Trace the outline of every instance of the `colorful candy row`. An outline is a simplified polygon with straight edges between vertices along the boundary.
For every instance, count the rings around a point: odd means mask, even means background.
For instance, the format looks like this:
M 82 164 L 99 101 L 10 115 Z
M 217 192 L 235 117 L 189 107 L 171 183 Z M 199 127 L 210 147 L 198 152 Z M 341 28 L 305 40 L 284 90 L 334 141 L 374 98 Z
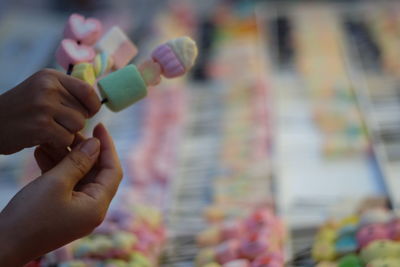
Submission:
M 319 266 L 324 266 L 328 263 L 338 259 L 338 266 L 364 266 L 364 264 L 368 264 L 367 266 L 390 266 L 400 266 L 400 219 L 395 216 L 384 209 L 371 209 L 358 216 L 352 216 L 344 219 L 338 222 L 329 222 L 318 231 L 312 251 L 312 256 L 315 261 L 321 262 Z M 359 262 L 359 265 L 349 265 L 349 262 Z M 355 254 L 359 251 L 359 255 Z
M 111 211 L 107 216 L 103 224 L 92 234 L 87 237 L 78 240 L 47 255 L 42 264 L 45 266 L 58 263 L 62 266 L 73 266 L 78 263 L 81 264 L 76 266 L 100 266 L 105 263 L 120 262 L 119 266 L 136 266 L 151 267 L 157 264 L 159 255 L 166 238 L 165 232 L 159 211 L 151 207 L 137 205 L 134 211 L 124 208 Z M 128 265 L 136 263 L 140 265 Z
M 340 44 L 344 43 L 341 26 L 338 16 L 330 9 L 321 9 L 316 8 L 303 9 L 294 16 L 294 23 L 296 26 L 296 31 L 294 31 L 294 44 L 298 50 L 296 64 L 305 82 L 305 87 L 309 92 L 314 115 L 314 121 L 319 128 L 322 139 L 321 151 L 327 156 L 356 155 L 368 151 L 369 143 L 352 90 L 352 86 L 347 74 L 347 67 L 344 63 L 343 54 L 343 50 Z M 325 17 L 321 23 L 315 24 L 319 17 Z M 326 66 L 326 68 L 321 68 L 321 66 Z M 312 31 L 308 30 L 312 27 Z
M 206 264 L 220 264 L 224 266 L 282 266 L 284 261 L 282 251 L 284 239 L 284 231 L 281 221 L 267 208 L 261 208 L 256 210 L 243 220 L 227 221 L 219 225 L 213 226 L 199 234 L 197 238 L 198 245 L 203 248 L 198 255 L 196 259 L 196 266 L 209 266 Z
M 172 178 L 175 169 L 177 156 L 179 148 L 182 125 L 182 118 L 185 112 L 181 109 L 184 107 L 184 98 L 185 92 L 179 88 L 174 88 L 168 87 L 167 90 L 150 91 L 146 111 L 146 119 L 142 130 L 144 133 L 139 145 L 133 149 L 129 158 L 129 167 L 130 179 L 132 183 L 143 188 L 144 185 L 151 184 L 167 184 Z M 151 198 L 155 199 L 154 194 Z

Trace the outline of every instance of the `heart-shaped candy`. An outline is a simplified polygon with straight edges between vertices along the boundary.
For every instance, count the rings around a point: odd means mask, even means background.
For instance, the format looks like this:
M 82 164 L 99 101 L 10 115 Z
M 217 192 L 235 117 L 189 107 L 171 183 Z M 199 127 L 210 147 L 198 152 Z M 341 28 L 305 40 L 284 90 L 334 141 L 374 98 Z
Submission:
M 86 62 L 91 62 L 94 58 L 96 54 L 93 48 L 89 46 L 83 45 L 78 45 L 75 40 L 69 39 L 64 39 L 61 43 L 56 52 L 56 59 L 58 63 L 62 67 L 67 70 L 70 64 L 74 65 L 79 63 Z
M 64 38 L 72 39 L 83 44 L 88 45 L 93 45 L 100 37 L 102 33 L 102 25 L 100 21 L 96 19 L 92 18 L 85 19 L 82 15 L 76 14 L 72 14 L 69 18 L 64 30 Z

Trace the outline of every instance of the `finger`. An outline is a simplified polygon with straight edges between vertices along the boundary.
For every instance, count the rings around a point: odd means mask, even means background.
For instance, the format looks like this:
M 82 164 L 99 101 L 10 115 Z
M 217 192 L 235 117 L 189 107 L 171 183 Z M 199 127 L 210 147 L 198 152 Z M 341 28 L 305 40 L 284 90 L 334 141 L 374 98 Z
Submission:
M 90 117 L 97 113 L 101 106 L 100 100 L 92 86 L 85 82 L 70 76 L 64 74 L 60 72 L 59 75 L 59 80 L 61 84 L 70 94 L 76 98 L 79 102 L 87 111 Z
M 34 152 L 34 155 L 37 163 L 42 173 L 45 173 L 46 172 L 55 166 L 56 163 L 51 156 L 48 155 L 47 152 L 40 147 L 37 147 Z
M 70 147 L 73 148 L 74 148 L 85 140 L 86 140 L 85 136 L 81 133 L 79 132 L 75 134 L 75 138 L 73 142 Z
M 56 179 L 66 186 L 68 190 L 72 191 L 76 185 L 91 169 L 95 163 L 99 155 L 100 151 L 100 141 L 96 138 L 89 138 L 76 147 L 63 159 L 59 162 L 56 166 L 45 174 L 48 175 L 54 179 Z
M 81 113 L 75 110 L 65 106 L 60 106 L 56 112 L 55 111 L 54 117 L 55 121 L 62 126 L 72 134 L 74 134 L 78 132 L 83 129 L 85 125 L 86 119 Z
M 39 149 L 46 153 L 47 156 L 54 162 L 53 166 L 59 162 L 70 152 L 67 148 L 63 147 L 59 148 L 56 148 L 47 144 L 48 145 L 41 145 Z M 82 134 L 78 132 L 75 136 L 74 140 L 70 146 L 70 148 L 74 148 L 81 143 L 86 139 Z
M 71 133 L 67 130 L 64 127 L 54 120 L 51 124 L 50 126 L 51 128 L 51 132 L 47 138 L 45 144 L 53 149 L 57 150 L 61 149 L 65 149 L 72 144 L 75 138 L 75 135 Z
M 100 190 L 96 190 L 92 192 L 87 192 L 95 198 L 104 200 L 106 204 L 111 201 L 115 194 L 122 178 L 122 171 L 116 150 L 111 137 L 103 125 L 99 123 L 94 130 L 94 136 L 100 140 L 101 148 L 100 147 L 101 152 L 97 164 L 99 170 L 97 174 L 93 180 L 94 183 L 101 185 Z M 85 187 L 83 190 L 86 191 Z M 87 188 L 90 190 L 90 187 Z
M 53 161 L 57 163 L 63 159 L 70 151 L 64 147 L 60 148 L 55 148 L 49 145 L 41 145 L 40 147 L 52 160 Z M 69 147 L 73 149 L 74 148 L 81 143 L 86 139 L 82 134 L 78 132 L 75 136 L 74 140 L 72 143 Z
M 66 90 L 62 90 L 61 93 L 61 104 L 65 106 L 75 110 L 82 114 L 86 119 L 89 118 L 89 114 L 85 106 L 84 106 L 73 96 Z

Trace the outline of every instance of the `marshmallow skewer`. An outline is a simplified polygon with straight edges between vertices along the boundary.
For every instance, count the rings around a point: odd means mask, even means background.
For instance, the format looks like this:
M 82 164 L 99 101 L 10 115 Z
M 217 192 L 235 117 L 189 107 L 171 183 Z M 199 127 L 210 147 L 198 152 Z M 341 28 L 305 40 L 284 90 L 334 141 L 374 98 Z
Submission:
M 157 47 L 152 54 L 152 60 L 145 61 L 138 67 L 132 64 L 114 72 L 99 80 L 98 87 L 103 98 L 108 100 L 104 102 L 111 111 L 118 112 L 144 98 L 147 94 L 147 87 L 158 85 L 161 80 L 161 75 L 167 78 L 173 78 L 181 76 L 188 72 L 194 63 L 198 53 L 196 43 L 188 37 L 182 37 L 170 41 Z
M 65 38 L 61 43 L 56 53 L 57 62 L 67 70 L 67 74 L 87 82 L 93 86 L 99 77 L 98 86 L 102 99 L 101 103 L 106 105 L 112 111 L 117 112 L 133 104 L 146 96 L 148 86 L 157 86 L 161 81 L 161 76 L 172 78 L 182 76 L 190 70 L 194 63 L 198 53 L 196 43 L 188 37 L 182 37 L 171 40 L 157 47 L 151 54 L 151 59 L 144 62 L 137 67 L 133 64 L 127 65 L 138 52 L 136 47 L 119 27 L 113 27 L 103 36 L 99 40 L 102 30 L 101 22 L 91 18 L 85 19 L 82 15 L 72 14 L 69 19 L 64 31 Z
M 93 18 L 86 19 L 82 16 L 78 14 L 72 14 L 69 18 L 64 30 L 64 39 L 57 50 L 56 55 L 57 63 L 67 70 L 67 74 L 87 82 L 92 86 L 96 83 L 96 79 L 107 74 L 113 69 L 119 69 L 125 66 L 137 53 L 137 48 L 129 39 L 125 33 L 118 27 L 114 26 L 101 38 L 102 30 L 102 26 L 101 22 Z M 103 99 L 101 103 L 106 103 L 108 99 Z
M 98 85 L 101 94 L 103 98 L 101 103 L 106 105 L 113 111 L 117 112 L 144 98 L 147 94 L 147 86 L 157 86 L 161 81 L 161 76 L 168 78 L 173 78 L 181 76 L 188 72 L 193 65 L 198 53 L 196 43 L 188 37 L 180 37 L 159 46 L 152 52 L 152 59 L 145 61 L 137 67 L 131 64 L 112 73 L 99 80 Z M 75 77 L 85 81 L 92 85 L 95 83 L 95 79 L 110 70 L 113 63 L 112 57 L 108 57 L 106 51 L 95 56 L 93 63 L 79 63 L 75 65 L 69 64 L 67 73 Z

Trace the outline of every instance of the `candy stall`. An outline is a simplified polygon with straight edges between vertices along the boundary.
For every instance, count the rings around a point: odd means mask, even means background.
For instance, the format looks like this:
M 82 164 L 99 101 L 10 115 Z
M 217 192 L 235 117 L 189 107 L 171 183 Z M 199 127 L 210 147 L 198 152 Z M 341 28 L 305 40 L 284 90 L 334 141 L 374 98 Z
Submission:
M 216 1 L 61 1 L 56 5 L 41 1 L 33 4 L 21 0 L 4 5 L 5 12 L 0 12 L 0 64 L 5 71 L 0 76 L 1 93 L 15 86 L 31 74 L 44 67 L 52 68 L 85 82 L 94 88 L 101 102 L 100 111 L 86 123 L 83 133 L 89 134 L 99 121 L 108 128 L 114 141 L 124 173 L 121 184 L 102 223 L 91 234 L 63 246 L 29 263 L 29 267 L 158 267 L 255 267 L 314 266 L 363 267 L 400 266 L 399 220 L 400 194 L 400 112 L 399 89 L 400 5 L 393 0 L 382 4 L 366 1 Z M 19 189 L 41 175 L 31 148 L 15 154 L 0 157 L 0 203 L 3 208 Z M 25 16 L 31 23 L 20 23 Z

